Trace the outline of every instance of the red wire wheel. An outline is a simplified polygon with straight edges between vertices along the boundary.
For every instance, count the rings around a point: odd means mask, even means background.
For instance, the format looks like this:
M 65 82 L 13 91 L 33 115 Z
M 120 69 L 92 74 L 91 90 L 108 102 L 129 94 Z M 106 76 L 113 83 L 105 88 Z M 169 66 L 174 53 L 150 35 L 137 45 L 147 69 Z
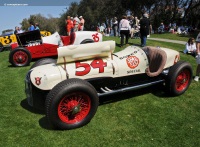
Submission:
M 190 71 L 185 69 L 186 70 L 181 71 L 179 75 L 177 76 L 176 81 L 176 90 L 180 92 L 187 88 L 188 84 L 189 84 L 191 75 Z
M 17 64 L 22 64 L 26 63 L 28 59 L 28 56 L 25 52 L 21 51 L 17 51 L 19 52 L 15 52 L 13 56 L 13 61 Z
M 59 104 L 58 109 L 58 115 L 61 120 L 66 123 L 70 124 L 77 123 L 81 121 L 88 115 L 91 108 L 91 101 L 89 97 L 89 96 L 82 92 L 76 92 L 71 94 L 70 94 L 64 97 Z
M 89 123 L 94 116 L 97 110 L 99 103 L 99 99 L 97 93 L 95 89 L 91 84 L 86 81 L 79 79 L 74 79 L 76 78 L 72 79 L 68 79 L 61 82 L 54 87 L 49 93 L 46 98 L 45 106 L 46 110 L 46 115 L 50 125 L 58 129 L 65 130 L 73 129 L 81 127 Z
M 177 96 L 183 94 L 188 88 L 192 80 L 192 75 L 193 75 L 192 71 L 192 67 L 190 63 L 183 61 L 179 61 L 171 67 L 170 66 L 169 72 L 166 79 L 166 89 L 169 94 L 173 96 Z
M 31 60 L 31 55 L 30 53 L 27 49 L 20 47 L 18 48 L 17 48 L 11 51 L 9 56 L 9 60 L 12 65 L 17 67 L 22 66 L 26 66 L 30 64 Z

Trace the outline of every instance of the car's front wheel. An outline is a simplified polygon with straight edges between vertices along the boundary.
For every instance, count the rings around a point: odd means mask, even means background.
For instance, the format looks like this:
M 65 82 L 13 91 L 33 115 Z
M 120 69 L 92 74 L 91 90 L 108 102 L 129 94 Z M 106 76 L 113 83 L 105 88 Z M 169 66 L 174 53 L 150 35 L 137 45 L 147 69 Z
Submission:
M 191 65 L 188 62 L 180 61 L 177 63 L 169 69 L 168 78 L 167 76 L 166 83 L 166 89 L 169 93 L 169 94 L 173 96 L 177 96 L 183 94 L 188 88 L 191 82 L 192 78 L 192 69 Z
M 91 121 L 97 110 L 99 102 L 99 99 L 96 91 L 93 86 L 86 81 L 79 79 L 70 79 L 62 82 L 57 85 L 51 90 L 47 96 L 45 104 L 46 110 L 46 115 L 48 119 L 50 124 L 59 129 L 66 130 L 73 129 L 84 126 L 85 125 Z
M 30 64 L 31 60 L 31 56 L 30 52 L 26 49 L 22 47 L 19 47 L 15 49 L 10 52 L 9 56 L 9 60 L 12 65 L 17 67 L 26 66 Z

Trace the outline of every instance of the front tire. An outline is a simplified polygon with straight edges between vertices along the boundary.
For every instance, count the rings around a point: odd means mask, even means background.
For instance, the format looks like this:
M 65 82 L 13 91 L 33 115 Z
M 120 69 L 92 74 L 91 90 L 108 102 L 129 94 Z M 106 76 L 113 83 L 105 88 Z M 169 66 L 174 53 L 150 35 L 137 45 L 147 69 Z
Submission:
M 188 62 L 180 61 L 177 63 L 169 69 L 168 78 L 167 76 L 166 83 L 166 89 L 169 94 L 173 96 L 177 96 L 183 94 L 188 88 L 191 82 L 193 73 L 192 74 L 192 69 L 191 65 Z
M 46 110 L 46 115 L 48 119 L 50 124 L 57 128 L 62 130 L 66 130 L 78 128 L 88 124 L 95 114 L 97 110 L 99 102 L 99 99 L 97 93 L 95 89 L 91 84 L 86 81 L 79 79 L 70 79 L 62 82 L 57 85 L 51 90 L 47 96 L 45 104 Z
M 9 56 L 9 60 L 12 65 L 18 67 L 26 66 L 30 64 L 31 60 L 31 56 L 30 52 L 26 49 L 22 47 L 17 47 L 19 48 L 16 48 L 10 52 Z

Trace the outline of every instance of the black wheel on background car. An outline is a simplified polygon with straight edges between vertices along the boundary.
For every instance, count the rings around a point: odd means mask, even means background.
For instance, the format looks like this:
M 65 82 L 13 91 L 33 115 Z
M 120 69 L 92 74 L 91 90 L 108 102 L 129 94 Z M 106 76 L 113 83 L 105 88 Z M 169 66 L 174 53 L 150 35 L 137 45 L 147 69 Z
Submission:
M 4 47 L 2 43 L 0 43 L 0 51 L 1 53 L 4 49 Z
M 83 44 L 91 43 L 95 42 L 91 39 L 87 39 L 83 40 L 80 44 Z
M 166 81 L 166 89 L 169 93 L 169 94 L 173 96 L 177 96 L 183 94 L 188 88 L 191 82 L 193 73 L 192 72 L 192 68 L 190 64 L 190 63 L 183 61 L 179 61 L 173 66 L 169 69 L 169 72 Z
M 63 81 L 55 86 L 48 94 L 46 98 L 45 106 L 46 108 L 46 115 L 49 122 L 52 125 L 56 128 L 63 130 L 75 129 L 76 128 L 81 127 L 89 123 L 95 114 L 97 110 L 99 102 L 99 99 L 97 93 L 95 89 L 91 84 L 86 81 L 79 79 L 71 79 Z
M 19 48 L 16 48 L 10 52 L 9 57 L 9 61 L 12 65 L 17 67 L 26 66 L 30 64 L 31 60 L 31 56 L 30 52 L 26 49 L 22 47 L 17 47 Z
M 56 63 L 56 60 L 52 58 L 44 58 L 40 59 L 33 64 L 30 68 L 31 69 L 35 67 L 47 64 Z

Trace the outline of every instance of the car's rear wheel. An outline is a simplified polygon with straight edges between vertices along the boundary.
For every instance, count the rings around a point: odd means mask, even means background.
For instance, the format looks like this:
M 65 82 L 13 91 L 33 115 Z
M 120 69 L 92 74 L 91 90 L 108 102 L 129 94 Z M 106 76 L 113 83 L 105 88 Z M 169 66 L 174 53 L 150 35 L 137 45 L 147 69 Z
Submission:
M 46 115 L 48 119 L 50 124 L 59 129 L 65 130 L 68 129 L 72 129 L 80 127 L 85 125 L 91 121 L 97 110 L 99 102 L 99 99 L 96 91 L 92 85 L 85 81 L 80 79 L 70 79 L 62 82 L 57 85 L 51 90 L 47 96 L 45 104 L 46 106 Z
M 166 89 L 169 93 L 170 95 L 177 96 L 183 94 L 188 88 L 191 82 L 192 78 L 192 69 L 191 65 L 188 62 L 180 61 L 177 63 L 169 69 L 168 78 L 167 76 L 166 83 Z
M 4 47 L 2 43 L 0 43 L 0 51 L 1 53 L 4 49 Z
M 33 64 L 30 68 L 31 69 L 36 67 L 39 66 L 47 64 L 56 63 L 56 60 L 52 58 L 43 58 L 41 59 L 40 59 Z
M 17 48 L 11 51 L 9 55 L 9 60 L 12 65 L 17 67 L 26 66 L 30 64 L 31 60 L 31 55 L 30 53 L 27 49 L 20 47 L 18 48 Z

